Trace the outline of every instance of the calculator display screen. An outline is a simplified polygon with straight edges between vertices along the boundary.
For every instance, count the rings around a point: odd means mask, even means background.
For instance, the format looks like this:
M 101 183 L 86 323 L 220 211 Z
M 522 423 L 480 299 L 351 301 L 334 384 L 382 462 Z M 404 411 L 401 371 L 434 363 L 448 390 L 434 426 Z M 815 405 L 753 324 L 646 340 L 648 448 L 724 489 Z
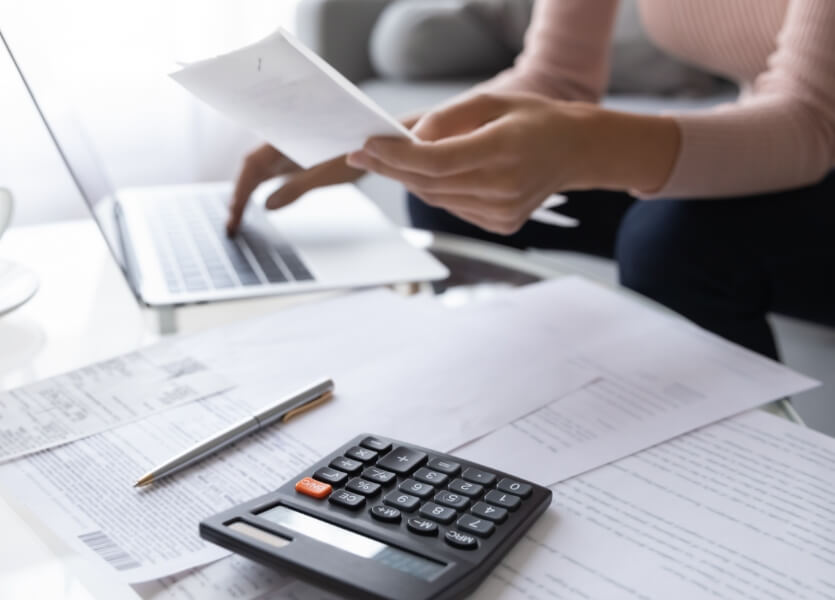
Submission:
M 260 517 L 349 553 L 383 564 L 427 581 L 431 580 L 444 569 L 446 565 L 388 545 L 384 543 L 299 512 L 284 506 L 277 506 L 257 515 Z

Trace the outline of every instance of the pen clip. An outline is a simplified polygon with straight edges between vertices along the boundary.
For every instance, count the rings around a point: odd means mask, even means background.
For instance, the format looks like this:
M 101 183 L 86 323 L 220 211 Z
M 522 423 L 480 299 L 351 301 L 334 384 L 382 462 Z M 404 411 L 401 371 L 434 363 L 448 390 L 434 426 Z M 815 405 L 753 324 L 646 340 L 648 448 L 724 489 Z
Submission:
M 281 419 L 282 423 L 286 423 L 291 419 L 296 416 L 321 405 L 330 400 L 333 396 L 333 391 L 327 391 L 304 405 L 297 407 L 287 412 Z

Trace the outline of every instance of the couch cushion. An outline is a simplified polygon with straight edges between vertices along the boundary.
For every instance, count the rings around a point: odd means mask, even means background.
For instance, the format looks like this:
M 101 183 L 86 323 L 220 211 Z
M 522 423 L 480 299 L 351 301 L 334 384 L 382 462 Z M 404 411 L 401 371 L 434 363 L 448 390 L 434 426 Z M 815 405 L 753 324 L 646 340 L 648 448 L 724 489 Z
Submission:
M 433 107 L 470 88 L 479 81 L 474 79 L 430 81 L 400 81 L 389 79 L 375 79 L 364 82 L 360 87 L 382 107 L 395 116 L 410 114 Z M 611 94 L 603 98 L 602 104 L 608 108 L 628 112 L 648 114 L 658 114 L 666 112 L 683 112 L 704 109 L 719 103 L 733 101 L 737 93 L 735 89 L 724 87 L 719 89 L 719 93 L 710 96 L 696 97 L 669 97 L 644 94 Z
M 532 0 L 395 0 L 383 11 L 372 33 L 369 50 L 372 63 L 378 74 L 385 77 L 409 80 L 432 79 L 451 77 L 486 77 L 511 65 L 514 55 L 522 49 L 525 30 L 531 14 Z M 673 58 L 654 46 L 644 32 L 636 0 L 621 0 L 612 39 L 610 92 L 673 95 L 709 95 L 715 93 L 723 83 L 717 78 Z
M 370 56 L 372 64 L 379 75 L 390 78 L 413 80 L 450 77 L 489 76 L 511 65 L 515 54 L 479 19 L 474 17 L 467 8 L 474 0 L 399 0 L 389 5 L 380 16 L 370 39 Z

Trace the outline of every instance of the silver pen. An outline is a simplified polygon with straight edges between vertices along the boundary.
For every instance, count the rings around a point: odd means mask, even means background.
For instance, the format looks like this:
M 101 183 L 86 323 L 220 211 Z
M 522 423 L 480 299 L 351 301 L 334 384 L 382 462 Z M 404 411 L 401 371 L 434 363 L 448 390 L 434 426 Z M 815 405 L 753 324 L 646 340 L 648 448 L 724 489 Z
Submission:
M 134 487 L 144 486 L 193 464 L 250 434 L 279 420 L 286 422 L 291 418 L 323 403 L 331 398 L 334 387 L 333 380 L 326 379 L 252 415 L 182 452 L 143 476 L 135 483 Z

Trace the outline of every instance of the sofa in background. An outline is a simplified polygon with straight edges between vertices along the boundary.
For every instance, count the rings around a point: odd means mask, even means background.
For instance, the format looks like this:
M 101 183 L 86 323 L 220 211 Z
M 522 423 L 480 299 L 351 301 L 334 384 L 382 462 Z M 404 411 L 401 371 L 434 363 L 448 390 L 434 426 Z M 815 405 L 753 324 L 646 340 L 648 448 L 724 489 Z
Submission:
M 519 22 L 519 5 L 514 5 L 510 16 L 501 12 L 505 3 L 530 4 L 531 0 L 301 0 L 297 12 L 297 33 L 302 40 L 393 115 L 407 115 L 436 105 L 492 75 L 488 68 L 510 65 L 513 51 L 519 49 L 524 23 Z M 613 38 L 612 73 L 609 91 L 602 101 L 605 106 L 630 112 L 653 113 L 702 109 L 735 98 L 736 90 L 667 57 L 652 47 L 641 30 L 635 0 L 622 0 Z M 785 363 L 824 382 L 823 387 L 794 400 L 799 413 L 810 426 L 835 436 L 835 330 L 776 315 L 772 318 Z M 535 260 L 556 264 L 605 282 L 617 282 L 615 263 L 568 252 L 530 251 Z M 358 185 L 397 223 L 407 224 L 404 190 L 396 182 L 374 175 L 363 178 Z M 455 39 L 448 40 L 450 21 L 458 20 L 462 12 L 475 9 L 485 19 L 484 30 L 471 24 L 457 26 Z M 485 43 L 482 37 L 489 35 L 501 45 L 489 47 L 482 55 L 472 51 L 472 45 Z M 502 55 L 502 44 L 509 54 Z

